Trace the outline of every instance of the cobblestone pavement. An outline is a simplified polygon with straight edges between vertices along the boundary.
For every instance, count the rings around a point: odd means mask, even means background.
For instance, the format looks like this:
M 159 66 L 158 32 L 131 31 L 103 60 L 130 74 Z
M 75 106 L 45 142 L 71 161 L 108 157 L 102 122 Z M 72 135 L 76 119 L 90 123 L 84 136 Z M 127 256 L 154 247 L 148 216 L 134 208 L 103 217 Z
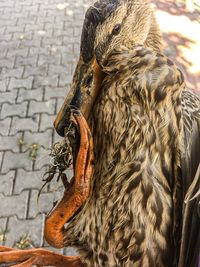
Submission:
M 0 102 L 1 107 L 0 120 L 0 161 L 1 165 L 0 186 L 0 245 L 15 246 L 25 235 L 29 235 L 33 246 L 46 246 L 43 236 L 43 230 L 45 214 L 52 208 L 52 204 L 57 198 L 59 194 L 59 186 L 47 187 L 41 195 L 39 208 L 37 204 L 37 194 L 43 183 L 42 178 L 50 159 L 49 154 L 51 145 L 59 140 L 58 136 L 53 129 L 52 124 L 67 92 L 79 52 L 79 41 L 82 22 L 88 0 L 69 0 L 65 1 L 59 0 L 0 0 L 0 89 L 1 93 Z M 31 152 L 33 158 L 36 151 L 36 160 L 31 159 Z
M 85 10 L 88 4 L 88 0 L 36 0 L 0 0 L 0 89 L 1 93 L 0 102 L 0 162 L 1 166 L 0 185 L 0 245 L 15 246 L 25 235 L 29 235 L 32 245 L 36 247 L 47 246 L 43 237 L 44 215 L 51 209 L 53 201 L 57 199 L 60 190 L 55 190 L 55 186 L 49 186 L 41 193 L 39 209 L 37 203 L 37 195 L 42 183 L 41 179 L 49 162 L 50 147 L 59 139 L 51 125 L 69 87 L 79 50 L 80 31 Z M 73 255 L 73 250 L 69 249 L 64 252 Z

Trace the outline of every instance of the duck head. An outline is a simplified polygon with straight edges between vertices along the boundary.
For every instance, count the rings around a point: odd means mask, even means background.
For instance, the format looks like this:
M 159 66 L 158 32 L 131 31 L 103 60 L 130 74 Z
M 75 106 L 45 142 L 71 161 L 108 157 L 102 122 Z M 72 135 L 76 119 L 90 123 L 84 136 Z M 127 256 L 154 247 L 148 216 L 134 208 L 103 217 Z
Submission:
M 69 124 L 71 110 L 77 110 L 83 114 L 86 119 L 87 119 L 100 90 L 102 82 L 106 75 L 103 66 L 107 59 L 109 54 L 115 49 L 124 46 L 130 49 L 135 45 L 142 45 L 151 48 L 156 51 L 162 51 L 162 40 L 159 28 L 155 19 L 154 14 L 147 0 L 100 0 L 88 9 L 86 13 L 82 31 L 80 51 L 80 57 L 76 67 L 72 83 L 71 88 L 58 114 L 54 123 L 54 127 L 59 135 L 64 136 L 64 130 Z

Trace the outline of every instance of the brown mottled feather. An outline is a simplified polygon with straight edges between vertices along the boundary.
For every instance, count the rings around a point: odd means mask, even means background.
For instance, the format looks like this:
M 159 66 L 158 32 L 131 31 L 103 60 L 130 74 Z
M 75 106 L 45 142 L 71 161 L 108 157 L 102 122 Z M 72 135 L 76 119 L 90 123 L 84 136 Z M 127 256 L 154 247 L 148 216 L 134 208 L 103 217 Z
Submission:
M 184 205 L 184 200 L 189 189 L 192 198 L 199 187 L 200 176 L 191 189 L 200 159 L 199 147 L 200 137 L 200 98 L 186 88 L 182 72 L 162 53 L 161 36 L 153 14 L 146 1 L 117 1 L 121 8 L 114 7 L 114 14 L 105 16 L 105 20 L 97 20 L 102 7 L 102 14 L 110 9 L 105 5 L 110 2 L 106 0 L 95 6 L 95 17 L 87 12 L 86 24 L 92 26 L 91 21 L 95 21 L 95 27 L 92 31 L 95 36 L 90 41 L 90 47 L 94 47 L 98 62 L 106 74 L 97 100 L 90 117 L 90 123 L 93 134 L 96 160 L 91 193 L 82 209 L 66 228 L 65 246 L 70 245 L 77 247 L 84 262 L 90 267 L 116 266 L 125 267 L 154 267 L 196 267 L 196 261 L 198 256 L 200 237 L 195 234 L 198 228 L 199 218 L 197 213 L 199 208 L 199 196 Z M 120 21 L 126 25 L 122 29 L 120 35 L 114 38 L 110 37 L 110 29 Z M 92 54 L 86 54 L 83 46 L 81 47 L 86 59 L 90 59 Z M 133 5 L 140 2 L 142 5 Z

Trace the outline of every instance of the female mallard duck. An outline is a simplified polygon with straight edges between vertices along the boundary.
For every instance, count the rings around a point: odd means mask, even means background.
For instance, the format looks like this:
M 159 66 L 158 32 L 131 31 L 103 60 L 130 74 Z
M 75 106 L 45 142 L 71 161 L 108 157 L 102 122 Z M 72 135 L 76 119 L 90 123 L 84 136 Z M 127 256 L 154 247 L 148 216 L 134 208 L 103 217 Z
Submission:
M 63 198 L 46 218 L 45 235 L 48 242 L 55 247 L 74 246 L 79 250 L 80 257 L 69 257 L 38 249 L 22 251 L 1 247 L 0 262 L 24 262 L 15 266 L 48 265 L 61 266 L 114 267 L 118 266 L 169 267 L 197 267 L 200 244 L 200 233 L 198 229 L 200 221 L 199 210 L 200 158 L 200 99 L 193 93 L 186 89 L 182 73 L 170 60 L 163 55 L 160 32 L 153 13 L 147 1 L 141 0 L 98 0 L 86 13 L 82 34 L 80 57 L 74 76 L 71 90 L 55 121 L 55 127 L 58 133 L 63 136 L 66 129 L 72 121 L 75 128 L 79 128 L 78 150 L 76 154 L 75 177 L 70 189 L 66 191 Z M 91 135 L 94 141 L 95 164 L 93 168 L 93 144 Z M 70 220 L 70 224 L 65 229 L 64 224 Z

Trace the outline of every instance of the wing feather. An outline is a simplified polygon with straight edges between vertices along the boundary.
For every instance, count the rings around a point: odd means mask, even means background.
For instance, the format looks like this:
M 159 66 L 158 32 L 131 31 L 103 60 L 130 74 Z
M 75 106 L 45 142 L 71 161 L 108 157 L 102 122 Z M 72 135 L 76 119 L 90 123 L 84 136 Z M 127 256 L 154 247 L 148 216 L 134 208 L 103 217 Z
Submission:
M 200 195 L 200 98 L 194 93 L 190 91 L 184 91 L 182 99 L 183 114 L 184 134 L 184 150 L 182 154 L 182 160 L 181 165 L 183 184 L 183 195 L 184 199 L 183 208 L 183 216 L 182 233 L 180 254 L 178 267 L 198 267 L 200 263 Z

